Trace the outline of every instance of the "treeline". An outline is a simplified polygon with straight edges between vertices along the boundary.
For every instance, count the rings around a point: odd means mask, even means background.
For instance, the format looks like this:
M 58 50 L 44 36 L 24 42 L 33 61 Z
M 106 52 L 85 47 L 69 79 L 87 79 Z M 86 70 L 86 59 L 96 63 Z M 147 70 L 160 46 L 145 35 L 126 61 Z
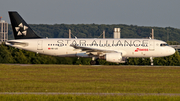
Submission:
M 60 57 L 50 56 L 39 54 L 38 54 L 31 52 L 23 50 L 22 50 L 1 44 L 0 47 L 0 63 L 10 63 L 15 64 L 13 63 L 22 64 L 71 64 L 80 65 L 78 64 L 85 65 L 90 65 L 91 58 L 79 58 L 79 59 L 76 57 L 72 58 L 68 57 Z M 170 66 L 168 65 L 179 66 L 180 64 L 180 57 L 179 52 L 176 52 L 174 55 L 166 57 L 154 58 L 154 65 L 165 65 Z M 121 64 L 111 63 L 104 60 L 99 59 L 97 61 L 99 65 L 150 65 L 150 59 L 148 58 L 129 58 L 125 64 Z
M 56 38 L 68 38 L 69 36 L 69 29 L 71 29 L 72 35 L 73 33 L 72 37 L 76 36 L 78 38 L 98 38 L 103 32 L 104 29 L 106 38 L 113 38 L 113 32 L 114 28 L 121 28 L 121 38 L 148 38 L 150 35 L 152 28 L 154 29 L 155 37 L 157 39 L 163 40 L 166 41 L 175 41 L 180 42 L 180 29 L 168 27 L 164 28 L 160 27 L 148 27 L 132 25 L 126 25 L 122 24 L 110 25 L 100 24 L 102 25 L 94 24 L 56 24 L 52 25 L 42 24 L 30 24 L 30 25 L 35 32 L 39 35 L 43 37 Z M 12 29 L 10 25 L 9 26 L 9 39 L 13 39 Z M 102 36 L 101 37 L 102 39 Z

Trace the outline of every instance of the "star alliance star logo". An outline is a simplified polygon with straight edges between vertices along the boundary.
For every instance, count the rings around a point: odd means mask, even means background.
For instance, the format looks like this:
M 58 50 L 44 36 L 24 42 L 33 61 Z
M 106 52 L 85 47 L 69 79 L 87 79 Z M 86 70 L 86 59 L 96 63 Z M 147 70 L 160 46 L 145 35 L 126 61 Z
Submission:
M 22 23 L 21 23 L 17 26 L 19 27 L 15 27 L 16 32 L 18 32 L 17 36 L 21 36 L 22 35 L 26 36 L 28 27 L 24 25 L 24 27 Z

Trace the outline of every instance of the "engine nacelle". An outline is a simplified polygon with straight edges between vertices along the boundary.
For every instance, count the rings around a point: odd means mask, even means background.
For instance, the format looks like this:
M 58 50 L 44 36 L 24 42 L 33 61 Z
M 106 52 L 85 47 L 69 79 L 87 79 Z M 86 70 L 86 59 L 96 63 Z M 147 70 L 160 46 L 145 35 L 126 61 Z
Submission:
M 106 61 L 110 62 L 119 63 L 121 62 L 122 58 L 122 57 L 121 53 L 107 53 L 106 56 Z
M 120 63 L 125 63 L 126 61 L 126 57 L 122 57 L 122 54 L 120 53 L 105 53 L 107 54 L 98 58 L 103 59 L 104 59 L 109 62 Z

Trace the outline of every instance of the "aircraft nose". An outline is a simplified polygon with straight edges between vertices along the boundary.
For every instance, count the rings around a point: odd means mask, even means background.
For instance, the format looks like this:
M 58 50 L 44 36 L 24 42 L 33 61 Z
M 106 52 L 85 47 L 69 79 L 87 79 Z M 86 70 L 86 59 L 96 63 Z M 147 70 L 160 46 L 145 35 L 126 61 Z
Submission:
M 170 55 L 173 55 L 175 53 L 175 49 L 171 47 L 170 51 L 169 49 Z

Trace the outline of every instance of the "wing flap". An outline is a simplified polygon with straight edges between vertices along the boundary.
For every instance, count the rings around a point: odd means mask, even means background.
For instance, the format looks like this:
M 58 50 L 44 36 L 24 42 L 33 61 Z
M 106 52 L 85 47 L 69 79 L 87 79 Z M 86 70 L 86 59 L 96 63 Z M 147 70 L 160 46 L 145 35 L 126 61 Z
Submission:
M 96 54 L 94 53 L 98 54 L 109 53 L 113 53 L 111 52 L 116 53 L 117 53 L 117 51 L 111 50 L 105 50 L 96 48 L 86 47 L 74 45 L 70 45 L 70 46 L 75 48 L 76 49 L 81 49 L 82 51 L 86 51 L 86 53 L 90 53 L 94 54 L 92 53 Z

